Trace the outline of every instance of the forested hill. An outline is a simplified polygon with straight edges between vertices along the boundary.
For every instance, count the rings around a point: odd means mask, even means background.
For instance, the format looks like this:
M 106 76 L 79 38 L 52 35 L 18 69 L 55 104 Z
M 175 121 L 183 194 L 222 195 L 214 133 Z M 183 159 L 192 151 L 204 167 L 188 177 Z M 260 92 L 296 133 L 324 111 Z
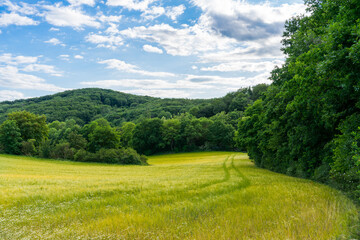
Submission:
M 57 94 L 22 100 L 0 102 L 0 122 L 4 121 L 8 113 L 21 110 L 25 110 L 33 113 L 46 115 L 48 123 L 56 120 L 61 121 L 68 119 L 75 119 L 80 125 L 85 124 L 97 118 L 103 117 L 115 125 L 119 125 L 123 122 L 130 121 L 136 122 L 141 119 L 152 117 L 169 118 L 183 113 L 188 112 L 197 117 L 210 117 L 221 112 L 243 111 L 248 104 L 257 99 L 267 86 L 263 83 L 252 88 L 240 89 L 236 92 L 232 92 L 221 98 L 209 99 L 164 99 L 146 96 L 139 96 L 106 89 L 92 88 L 65 91 Z

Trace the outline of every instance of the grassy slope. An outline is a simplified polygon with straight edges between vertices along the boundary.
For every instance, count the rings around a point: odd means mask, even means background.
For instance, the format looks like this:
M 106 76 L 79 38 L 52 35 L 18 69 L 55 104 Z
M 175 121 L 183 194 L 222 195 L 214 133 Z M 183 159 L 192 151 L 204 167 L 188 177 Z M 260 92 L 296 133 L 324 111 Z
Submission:
M 245 154 L 220 152 L 154 156 L 150 158 L 151 166 L 120 166 L 54 161 L 0 155 L 0 239 L 15 239 L 19 238 L 44 239 L 70 238 L 91 239 L 153 239 L 157 237 L 161 239 L 332 239 L 336 236 L 346 237 L 351 219 L 355 219 L 357 209 L 351 202 L 333 189 L 307 180 L 293 178 L 254 167 Z

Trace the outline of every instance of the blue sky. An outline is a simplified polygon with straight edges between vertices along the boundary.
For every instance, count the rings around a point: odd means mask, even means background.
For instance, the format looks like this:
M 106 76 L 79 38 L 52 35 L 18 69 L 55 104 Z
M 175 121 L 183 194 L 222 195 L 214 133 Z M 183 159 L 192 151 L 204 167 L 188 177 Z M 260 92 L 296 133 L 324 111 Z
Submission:
M 306 12 L 302 0 L 270 0 L 266 1 L 254 0 L 190 0 L 186 1 L 174 0 L 108 0 L 18 1 L 0 0 L 0 101 L 41 96 L 66 90 L 90 87 L 100 87 L 134 94 L 161 97 L 207 98 L 220 97 L 231 91 L 261 83 L 270 83 L 268 79 L 270 71 L 277 65 L 281 65 L 285 59 L 281 51 L 281 37 L 285 20 L 291 17 Z

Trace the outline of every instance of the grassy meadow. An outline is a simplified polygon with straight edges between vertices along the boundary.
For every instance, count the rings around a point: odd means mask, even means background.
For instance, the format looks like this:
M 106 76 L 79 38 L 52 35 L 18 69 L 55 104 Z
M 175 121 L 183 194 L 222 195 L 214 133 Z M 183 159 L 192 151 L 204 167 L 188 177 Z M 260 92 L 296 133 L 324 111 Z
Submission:
M 249 160 L 246 154 L 227 152 L 205 152 L 154 156 L 149 158 L 150 166 L 124 166 L 37 159 L 4 155 L 0 155 L 0 239 L 268 239 L 347 239 L 356 226 L 357 209 L 353 203 L 337 191 L 323 185 L 307 180 L 294 178 L 257 168 Z

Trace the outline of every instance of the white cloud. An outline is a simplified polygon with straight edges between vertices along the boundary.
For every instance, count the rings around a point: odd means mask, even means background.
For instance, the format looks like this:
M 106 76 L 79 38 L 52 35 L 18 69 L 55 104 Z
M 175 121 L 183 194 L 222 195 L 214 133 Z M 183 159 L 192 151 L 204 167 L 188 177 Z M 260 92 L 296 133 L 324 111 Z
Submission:
M 107 16 L 105 15 L 100 15 L 98 18 L 101 22 L 116 23 L 121 21 L 122 17 L 121 15 L 116 16 L 114 15 Z
M 143 14 L 142 13 L 142 17 L 143 17 L 148 20 L 152 20 L 164 14 L 165 14 L 165 8 L 156 6 L 154 6 L 150 8 L 145 10 Z
M 48 43 L 54 45 L 58 45 L 65 46 L 65 44 L 64 44 L 59 40 L 56 38 L 52 38 L 47 41 L 43 41 L 46 43 Z
M 231 91 L 235 90 L 242 87 L 247 87 L 256 85 L 262 83 L 266 83 L 268 84 L 272 82 L 268 79 L 270 75 L 269 73 L 261 73 L 252 77 L 227 77 L 208 75 L 187 75 L 185 79 L 182 83 L 183 85 L 187 82 L 197 83 L 204 86 L 212 86 L 209 88 L 220 89 L 232 89 Z
M 211 29 L 204 29 L 201 25 L 197 25 L 187 28 L 176 29 L 167 24 L 161 24 L 148 27 L 143 26 L 127 29 L 120 32 L 124 37 L 131 38 L 138 38 L 157 43 L 165 49 L 167 53 L 176 56 L 184 56 L 195 55 L 200 52 L 204 52 L 216 50 L 229 49 L 236 41 L 228 38 L 224 38 L 211 31 Z
M 123 41 L 122 37 L 118 36 L 110 35 L 111 36 L 90 33 L 87 37 L 86 35 L 86 41 L 96 44 L 97 44 L 97 47 L 114 48 L 123 45 Z
M 284 63 L 280 60 L 275 60 L 271 61 L 265 61 L 257 62 L 245 61 L 247 62 L 241 61 L 223 63 L 210 67 L 204 67 L 200 69 L 203 71 L 210 71 L 229 72 L 233 71 L 254 72 L 270 72 L 275 66 L 279 66 Z
M 25 15 L 34 15 L 38 13 L 38 12 L 35 6 L 32 5 L 27 3 L 21 2 L 17 4 L 14 3 L 15 1 L 12 2 L 8 0 L 2 0 L 4 1 L 0 1 L 0 5 L 2 4 L 6 6 L 7 6 L 8 10 L 12 12 L 13 13 L 19 13 Z
M 65 61 L 69 61 L 70 59 L 69 60 L 70 55 L 66 54 L 61 54 L 61 56 L 60 54 L 58 58 L 60 58 L 60 59 Z
M 105 32 L 106 34 L 114 36 L 120 32 L 118 29 L 118 26 L 114 23 L 109 23 L 110 26 L 105 30 Z
M 18 56 L 14 57 L 13 55 L 8 53 L 3 53 L 5 54 L 0 55 L 0 63 L 4 63 L 8 65 L 28 64 L 35 63 L 38 61 L 38 57 L 22 56 Z
M 147 10 L 149 5 L 154 2 L 157 0 L 154 0 L 133 0 L 108 0 L 106 4 L 109 6 L 117 6 L 125 8 L 129 10 L 143 11 Z
M 51 24 L 56 26 L 67 27 L 71 27 L 77 29 L 81 29 L 86 26 L 89 27 L 93 27 L 97 28 L 102 25 L 93 17 L 89 16 L 84 13 L 78 8 L 74 8 L 70 6 L 65 7 L 60 5 L 61 4 L 57 4 L 53 6 L 49 5 L 43 7 L 48 10 L 45 13 L 45 18 L 47 22 Z
M 4 67 L 0 67 L 0 86 L 3 87 L 17 89 L 30 89 L 48 91 L 57 92 L 67 90 L 65 89 L 48 83 L 43 79 L 36 76 L 22 73 L 20 73 L 17 67 L 13 66 L 6 66 Z
M 137 66 L 135 65 L 129 64 L 123 61 L 116 59 L 109 59 L 107 60 L 99 61 L 100 64 L 106 64 L 108 69 L 115 69 L 119 71 L 131 73 L 148 76 L 157 77 L 170 77 L 175 76 L 175 74 L 166 72 L 153 72 L 142 70 Z
M 176 21 L 177 17 L 184 13 L 185 7 L 184 5 L 180 5 L 178 6 L 174 6 L 176 7 L 170 6 L 165 8 L 160 6 L 152 6 L 142 10 L 143 12 L 141 16 L 147 20 L 152 20 L 161 16 L 164 15 L 168 17 L 174 21 Z
M 184 5 L 180 5 L 178 6 L 172 7 L 168 7 L 167 6 L 165 15 L 167 16 L 174 21 L 176 21 L 177 17 L 183 14 L 185 10 L 186 9 Z
M 19 71 L 30 72 L 41 72 L 54 76 L 62 76 L 62 72 L 55 69 L 55 67 L 50 65 L 40 64 L 38 63 L 39 59 L 39 57 L 24 56 L 13 56 L 12 54 L 6 53 L 1 55 L 0 56 L 0 68 L 5 71 L 10 72 L 9 69 L 12 70 L 13 74 L 15 72 L 17 73 L 13 75 L 20 76 L 21 74 Z M 32 76 L 30 75 L 22 74 L 26 76 Z
M 4 13 L 0 15 L 0 26 L 16 25 L 20 26 L 29 25 L 36 25 L 40 23 L 32 19 L 28 17 L 24 16 L 20 16 L 19 14 L 15 13 Z
M 53 76 L 57 76 L 59 77 L 63 75 L 62 72 L 55 70 L 55 67 L 50 65 L 40 64 L 30 64 L 23 68 L 22 70 L 26 72 L 43 72 L 49 74 Z
M 0 90 L 0 102 L 5 101 L 12 101 L 18 99 L 24 99 L 25 97 L 23 93 L 17 91 L 5 90 Z
M 75 55 L 74 58 L 77 59 L 82 59 L 85 58 L 81 55 Z
M 75 6 L 84 5 L 94 6 L 95 4 L 95 0 L 67 0 L 70 4 Z
M 224 51 L 220 51 L 206 52 L 202 53 L 199 57 L 200 58 L 200 62 L 205 63 L 212 63 L 217 62 L 219 63 L 230 62 L 268 59 L 271 61 L 284 58 L 284 56 L 280 49 L 281 47 L 281 36 L 276 36 L 269 38 L 265 41 L 261 40 L 257 41 L 253 41 L 243 42 L 242 46 L 231 49 Z
M 144 45 L 143 48 L 144 51 L 153 53 L 157 53 L 162 54 L 163 52 L 161 49 L 150 45 Z
M 48 30 L 51 31 L 59 31 L 61 29 L 52 27 Z

